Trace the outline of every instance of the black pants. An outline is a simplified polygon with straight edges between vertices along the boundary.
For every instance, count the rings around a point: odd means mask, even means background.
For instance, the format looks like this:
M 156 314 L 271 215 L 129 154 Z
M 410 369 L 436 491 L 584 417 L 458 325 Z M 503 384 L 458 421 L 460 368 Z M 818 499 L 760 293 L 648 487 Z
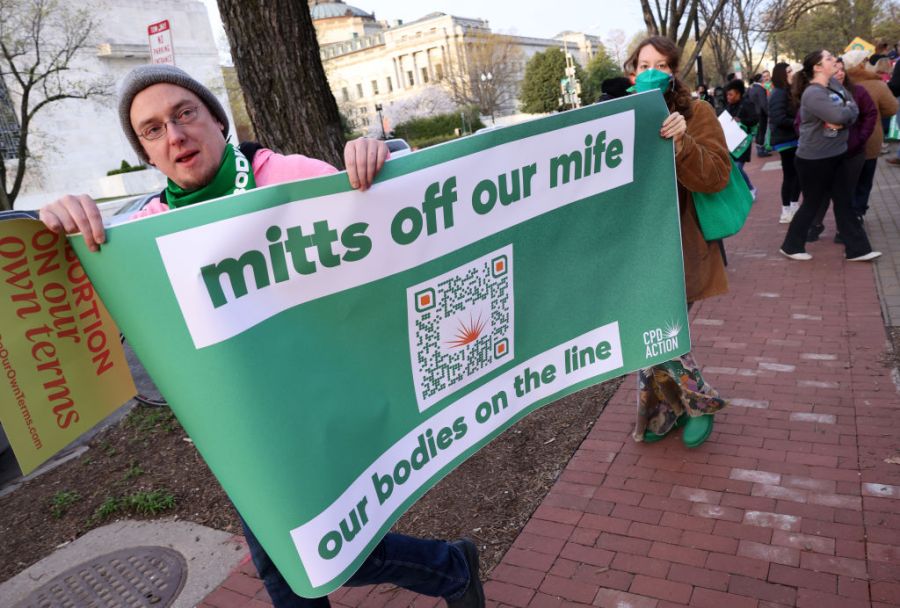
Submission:
M 830 198 L 834 201 L 834 214 L 838 230 L 843 237 L 846 257 L 853 258 L 869 253 L 872 249 L 862 224 L 851 209 L 851 203 L 861 165 L 843 155 L 829 158 L 812 160 L 796 157 L 796 166 L 803 195 L 803 202 L 791 222 L 782 246 L 783 251 L 790 254 L 804 252 L 807 234 L 821 208 L 826 207 Z
M 866 159 L 859 176 L 856 187 L 852 204 L 854 212 L 859 216 L 863 216 L 867 212 L 870 193 L 873 186 L 874 179 L 878 158 Z
M 760 113 L 759 117 L 758 130 L 755 139 L 757 146 L 764 146 L 766 137 L 768 119 L 768 115 L 765 113 Z
M 783 206 L 787 206 L 792 202 L 799 202 L 801 189 L 795 163 L 796 148 L 789 148 L 779 152 L 781 160 L 783 175 L 783 179 L 781 187 L 781 198 Z

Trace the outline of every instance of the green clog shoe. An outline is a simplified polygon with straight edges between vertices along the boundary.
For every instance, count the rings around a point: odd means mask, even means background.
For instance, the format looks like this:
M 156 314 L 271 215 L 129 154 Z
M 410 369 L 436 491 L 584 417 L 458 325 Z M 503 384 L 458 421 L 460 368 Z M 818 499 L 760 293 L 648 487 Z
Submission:
M 695 448 L 703 444 L 706 440 L 711 435 L 714 423 L 714 419 L 712 415 L 702 415 L 697 417 L 689 417 L 684 426 L 684 430 L 682 434 L 682 440 L 686 447 L 691 448 Z
M 668 435 L 660 435 L 648 430 L 644 432 L 643 439 L 643 443 L 654 443 L 663 439 Z
M 643 443 L 655 443 L 665 438 L 669 433 L 661 435 L 648 430 L 646 430 L 643 437 Z M 684 413 L 677 418 L 673 428 L 669 432 L 677 428 L 680 428 L 686 424 L 688 418 L 687 414 Z

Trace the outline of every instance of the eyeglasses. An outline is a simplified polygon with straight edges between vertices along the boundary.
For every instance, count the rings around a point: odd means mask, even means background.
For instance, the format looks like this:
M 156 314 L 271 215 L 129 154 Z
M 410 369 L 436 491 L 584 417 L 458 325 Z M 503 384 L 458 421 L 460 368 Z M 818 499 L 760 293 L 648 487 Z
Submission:
M 159 139 L 167 133 L 167 126 L 170 122 L 175 125 L 180 126 L 186 125 L 195 121 L 199 115 L 199 106 L 189 106 L 183 108 L 174 116 L 168 120 L 161 123 L 156 123 L 150 124 L 144 127 L 138 135 L 146 140 L 151 141 Z

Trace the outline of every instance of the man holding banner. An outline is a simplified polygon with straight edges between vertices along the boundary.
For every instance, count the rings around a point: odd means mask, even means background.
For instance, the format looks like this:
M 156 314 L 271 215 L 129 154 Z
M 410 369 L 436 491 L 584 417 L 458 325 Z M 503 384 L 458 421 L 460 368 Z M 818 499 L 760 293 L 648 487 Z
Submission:
M 139 213 L 142 217 L 267 185 L 335 173 L 336 169 L 326 163 L 298 155 L 283 156 L 267 149 L 248 150 L 249 159 L 238 147 L 227 142 L 228 118 L 219 102 L 208 89 L 178 68 L 166 65 L 145 66 L 134 69 L 120 85 L 119 113 L 123 131 L 139 156 L 168 176 L 168 187 Z M 389 582 L 425 595 L 445 598 L 451 607 L 483 607 L 484 594 L 478 575 L 478 556 L 476 546 L 467 539 L 451 542 L 420 539 L 388 533 L 345 584 L 357 586 Z M 66 196 L 40 209 L 40 218 L 52 232 L 81 233 L 89 250 L 97 252 L 106 239 L 103 224 L 95 201 L 87 195 Z M 252 557 L 276 608 L 329 605 L 327 598 L 308 599 L 295 595 L 245 522 L 244 527 Z M 348 142 L 344 155 L 351 187 L 366 191 L 389 155 L 383 142 L 363 138 Z

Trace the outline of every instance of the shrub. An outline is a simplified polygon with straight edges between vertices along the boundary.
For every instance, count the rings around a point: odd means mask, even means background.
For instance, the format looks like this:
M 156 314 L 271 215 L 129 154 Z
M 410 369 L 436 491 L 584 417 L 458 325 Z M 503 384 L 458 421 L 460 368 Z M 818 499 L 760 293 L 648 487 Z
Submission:
M 121 164 L 119 168 L 108 171 L 106 175 L 109 176 L 125 173 L 145 170 L 147 167 L 143 165 L 131 166 L 126 160 L 122 160 Z
M 442 135 L 418 139 L 407 140 L 411 147 L 415 149 L 422 149 L 458 138 L 454 133 L 449 135 Z
M 452 139 L 463 126 L 459 111 L 422 118 L 416 118 L 396 125 L 393 131 L 394 137 L 403 138 L 412 145 L 423 146 L 414 142 L 432 141 L 429 145 L 440 142 L 431 140 L 444 137 L 441 141 Z M 472 132 L 484 126 L 479 118 L 477 108 L 470 107 L 460 111 L 465 115 L 467 128 Z

